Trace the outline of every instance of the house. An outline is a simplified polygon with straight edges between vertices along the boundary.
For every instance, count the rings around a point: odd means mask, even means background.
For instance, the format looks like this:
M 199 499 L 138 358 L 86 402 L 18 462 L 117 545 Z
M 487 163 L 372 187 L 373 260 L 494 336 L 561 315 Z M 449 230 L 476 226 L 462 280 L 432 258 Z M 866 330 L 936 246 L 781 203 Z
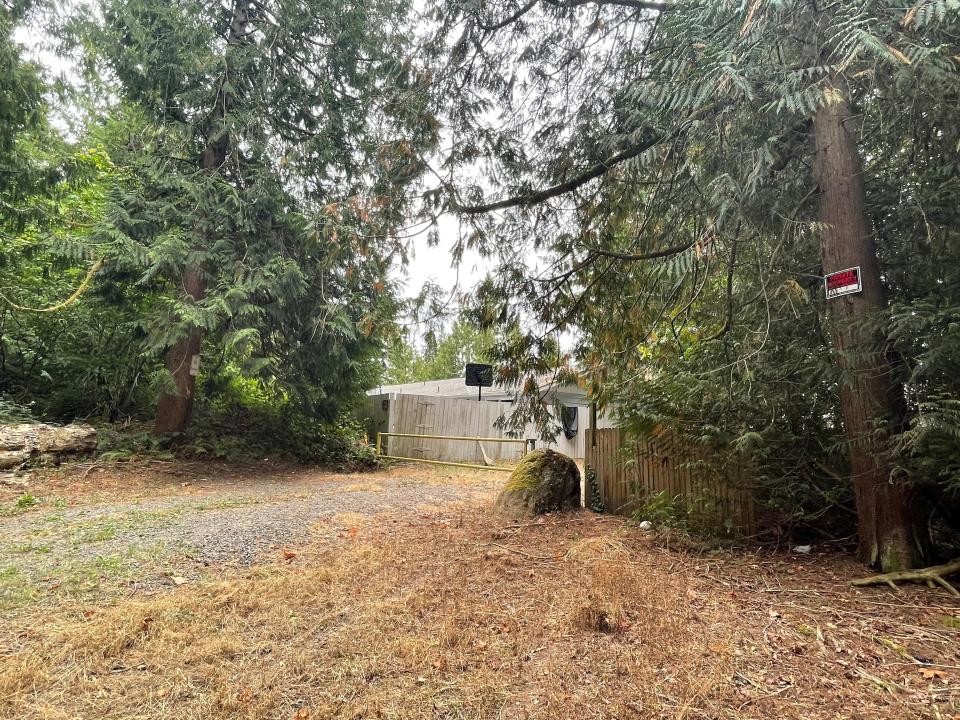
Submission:
M 515 401 L 516 391 L 499 387 L 481 388 L 466 386 L 464 377 L 400 384 L 382 385 L 367 391 L 368 400 L 366 418 L 369 433 L 373 439 L 378 432 L 468 437 L 497 438 L 507 436 L 496 424 L 498 419 L 509 412 Z M 540 392 L 544 402 L 551 414 L 562 413 L 558 423 L 562 429 L 553 440 L 544 439 L 539 429 L 529 424 L 522 435 L 535 446 L 551 448 L 578 459 L 584 458 L 591 425 L 590 403 L 585 390 L 574 384 L 558 385 L 552 377 L 541 378 Z M 395 437 L 390 455 L 404 454 L 431 459 L 460 462 L 478 462 L 486 458 L 512 460 L 519 450 L 514 444 L 429 440 L 420 441 Z M 597 423 L 597 427 L 613 427 L 612 423 L 602 416 Z

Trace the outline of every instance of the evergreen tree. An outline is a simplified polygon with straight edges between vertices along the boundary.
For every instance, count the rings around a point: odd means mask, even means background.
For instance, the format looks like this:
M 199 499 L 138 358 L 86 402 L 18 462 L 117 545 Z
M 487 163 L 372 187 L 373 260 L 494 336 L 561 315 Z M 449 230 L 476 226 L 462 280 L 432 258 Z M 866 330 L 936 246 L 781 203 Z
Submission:
M 474 323 L 466 319 L 458 319 L 448 331 L 428 332 L 424 339 L 425 346 L 422 351 L 417 348 L 408 336 L 398 336 L 391 345 L 387 355 L 387 383 L 403 383 L 462 377 L 468 362 L 489 362 L 495 341 L 494 333 L 490 329 L 482 330 Z
M 435 125 L 422 107 L 424 78 L 417 74 L 403 41 L 404 7 L 389 0 L 359 4 L 238 0 L 228 5 L 150 0 L 105 0 L 73 25 L 72 34 L 93 52 L 89 65 L 95 76 L 114 79 L 121 102 L 114 114 L 127 136 L 110 151 L 125 178 L 113 191 L 97 240 L 116 271 L 140 273 L 139 284 L 157 284 L 162 293 L 149 318 L 147 350 L 165 351 L 168 379 L 157 410 L 156 433 L 182 433 L 190 416 L 201 353 L 237 355 L 248 372 L 278 376 L 312 411 L 328 415 L 370 378 L 370 358 L 382 346 L 381 333 L 391 322 L 395 304 L 385 276 L 401 245 L 393 233 L 403 217 L 405 189 L 420 171 L 419 153 L 434 141 Z
M 877 230 L 900 210 L 885 188 L 902 178 L 888 175 L 909 147 L 931 148 L 935 164 L 906 172 L 939 175 L 955 193 L 956 125 L 947 118 L 957 109 L 958 4 L 952 0 L 924 0 L 910 8 L 891 2 L 839 3 L 821 8 L 806 2 L 751 3 L 533 0 L 524 4 L 464 3 L 444 15 L 437 54 L 452 60 L 447 95 L 458 98 L 447 120 L 458 141 L 446 161 L 451 174 L 433 197 L 475 223 L 468 241 L 502 260 L 500 269 L 478 298 L 490 322 L 537 321 L 507 354 L 516 359 L 533 354 L 542 336 L 580 327 L 585 333 L 578 353 L 598 398 L 616 404 L 641 429 L 654 418 L 742 451 L 766 436 L 760 430 L 801 422 L 814 426 L 822 448 L 798 452 L 804 465 L 836 459 L 834 429 L 842 424 L 850 478 L 859 517 L 860 558 L 889 570 L 921 561 L 927 550 L 912 482 L 904 482 L 905 463 L 891 450 L 920 407 L 909 400 L 918 387 L 904 386 L 903 359 L 893 358 L 882 327 L 889 298 L 896 293 Z M 796 393 L 773 391 L 764 425 L 751 407 L 736 407 L 751 422 L 738 428 L 720 413 L 697 417 L 719 378 L 727 378 L 725 406 L 748 402 L 758 374 L 801 385 Z M 652 361 L 672 347 L 675 355 L 659 369 L 698 379 L 701 395 L 674 386 L 668 414 L 650 419 L 640 386 L 660 374 Z M 953 253 L 936 239 L 949 233 L 952 213 L 909 223 L 911 235 L 892 250 L 925 243 L 944 263 Z M 819 278 L 830 271 L 860 265 L 864 292 L 824 305 Z M 465 184 L 457 168 L 475 168 L 483 157 L 487 183 Z M 917 204 L 923 208 L 934 188 L 917 184 Z M 795 424 L 793 437 L 803 449 L 803 426 Z M 835 363 L 824 368 L 817 353 L 828 353 Z M 488 199 L 489 186 L 508 190 Z M 924 292 L 941 282 L 930 276 Z

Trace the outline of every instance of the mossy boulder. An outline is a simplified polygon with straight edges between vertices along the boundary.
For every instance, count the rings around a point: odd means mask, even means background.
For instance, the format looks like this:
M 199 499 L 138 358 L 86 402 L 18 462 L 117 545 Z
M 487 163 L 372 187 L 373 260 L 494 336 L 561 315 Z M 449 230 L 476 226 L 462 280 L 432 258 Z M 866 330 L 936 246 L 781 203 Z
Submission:
M 549 449 L 537 449 L 527 454 L 518 465 L 496 499 L 495 509 L 515 517 L 529 517 L 546 513 L 579 508 L 581 495 L 579 469 L 572 458 Z

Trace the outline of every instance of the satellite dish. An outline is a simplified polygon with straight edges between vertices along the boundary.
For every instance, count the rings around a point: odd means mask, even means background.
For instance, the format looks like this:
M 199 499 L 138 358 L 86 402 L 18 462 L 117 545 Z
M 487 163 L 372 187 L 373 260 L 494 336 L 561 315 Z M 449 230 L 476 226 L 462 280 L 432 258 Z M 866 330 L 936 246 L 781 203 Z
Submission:
M 482 387 L 489 387 L 493 385 L 493 368 L 491 364 L 467 363 L 465 367 L 465 385 L 469 387 L 478 387 L 478 400 L 482 400 Z

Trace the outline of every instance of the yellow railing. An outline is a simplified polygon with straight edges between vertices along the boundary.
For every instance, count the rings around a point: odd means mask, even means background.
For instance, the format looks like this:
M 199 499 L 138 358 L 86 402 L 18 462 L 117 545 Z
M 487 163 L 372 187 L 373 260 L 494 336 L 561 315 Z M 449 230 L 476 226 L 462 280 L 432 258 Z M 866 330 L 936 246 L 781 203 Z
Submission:
M 534 441 L 526 439 L 508 438 L 433 435 L 405 433 L 378 432 L 376 440 L 376 452 L 378 456 L 383 458 L 442 465 L 488 470 L 511 472 L 513 468 L 499 466 L 475 464 L 391 455 L 382 454 L 384 437 L 401 437 L 423 439 L 430 439 L 458 441 L 494 442 L 520 444 L 525 447 L 532 445 Z

